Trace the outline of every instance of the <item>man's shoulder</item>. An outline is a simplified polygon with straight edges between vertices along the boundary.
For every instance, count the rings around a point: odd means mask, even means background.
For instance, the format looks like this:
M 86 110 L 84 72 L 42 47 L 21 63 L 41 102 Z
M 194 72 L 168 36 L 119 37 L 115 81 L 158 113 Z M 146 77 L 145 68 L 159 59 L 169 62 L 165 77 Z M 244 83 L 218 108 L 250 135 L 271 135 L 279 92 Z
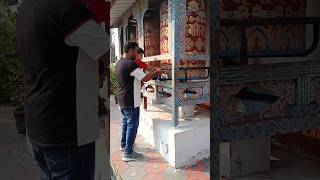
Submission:
M 135 63 L 135 61 L 124 58 L 122 58 L 117 62 L 121 63 L 130 64 Z
M 128 68 L 135 68 L 139 66 L 135 63 L 135 61 L 127 59 L 120 59 L 116 64 L 116 66 L 120 66 L 123 67 L 121 66 Z

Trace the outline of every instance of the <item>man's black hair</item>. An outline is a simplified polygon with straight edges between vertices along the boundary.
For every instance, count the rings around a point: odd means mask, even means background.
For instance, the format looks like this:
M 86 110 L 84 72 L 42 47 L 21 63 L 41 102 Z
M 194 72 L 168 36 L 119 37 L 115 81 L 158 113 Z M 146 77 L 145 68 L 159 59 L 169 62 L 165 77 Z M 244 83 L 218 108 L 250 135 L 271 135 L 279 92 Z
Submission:
M 123 49 L 124 53 L 128 53 L 130 49 L 136 50 L 134 49 L 139 46 L 138 45 L 136 42 L 131 42 L 129 41 L 125 43 L 123 47 Z
M 140 54 L 144 54 L 144 50 L 142 48 L 138 47 L 136 50 L 137 53 Z

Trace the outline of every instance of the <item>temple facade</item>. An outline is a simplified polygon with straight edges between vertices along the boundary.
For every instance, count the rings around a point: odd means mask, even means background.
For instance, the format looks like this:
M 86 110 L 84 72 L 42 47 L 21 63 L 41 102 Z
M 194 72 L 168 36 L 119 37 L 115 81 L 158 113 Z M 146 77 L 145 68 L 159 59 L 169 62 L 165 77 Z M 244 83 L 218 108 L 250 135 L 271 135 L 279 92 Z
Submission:
M 270 137 L 274 135 L 320 128 L 319 110 L 320 90 L 319 33 L 320 16 L 313 7 L 319 5 L 319 1 L 305 0 L 268 1 L 260 0 L 256 1 L 222 0 L 147 0 L 127 1 L 122 3 L 118 0 L 111 3 L 111 26 L 118 29 L 119 34 L 117 47 L 120 52 L 125 41 L 136 41 L 145 51 L 144 61 L 151 67 L 162 67 L 166 72 L 157 79 L 144 84 L 143 91 L 144 105 L 141 109 L 140 127 L 139 132 L 173 166 L 179 168 L 211 155 L 211 177 L 217 177 L 222 174 L 228 177 L 232 177 L 270 169 Z M 237 157 L 231 157 L 231 152 L 237 152 L 244 166 L 240 169 L 232 165 Z M 263 166 L 256 167 L 252 165 L 258 158 Z M 247 156 L 249 150 L 251 157 Z

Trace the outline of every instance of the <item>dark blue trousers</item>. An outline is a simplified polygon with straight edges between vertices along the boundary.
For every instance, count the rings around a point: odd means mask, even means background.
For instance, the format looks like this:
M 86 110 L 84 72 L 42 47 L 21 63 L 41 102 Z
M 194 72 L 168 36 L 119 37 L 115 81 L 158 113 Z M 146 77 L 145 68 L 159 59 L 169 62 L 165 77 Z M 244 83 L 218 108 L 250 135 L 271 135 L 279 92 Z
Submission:
M 94 180 L 95 164 L 95 143 L 92 143 L 81 146 L 74 146 L 52 147 L 41 147 L 33 144 L 33 149 L 36 161 L 37 161 L 40 167 L 41 175 L 41 180 Z
M 131 154 L 133 151 L 133 145 L 135 141 L 139 124 L 139 122 L 140 108 L 124 108 L 120 107 L 121 113 L 123 117 L 122 120 L 122 134 L 121 145 L 124 149 L 125 147 L 125 155 Z

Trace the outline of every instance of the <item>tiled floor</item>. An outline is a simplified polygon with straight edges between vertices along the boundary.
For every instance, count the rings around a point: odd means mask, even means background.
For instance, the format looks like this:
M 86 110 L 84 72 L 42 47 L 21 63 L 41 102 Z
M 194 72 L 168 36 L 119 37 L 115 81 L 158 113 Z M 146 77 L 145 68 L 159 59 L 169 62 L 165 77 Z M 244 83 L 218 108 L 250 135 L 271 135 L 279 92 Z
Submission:
M 188 167 L 181 169 L 176 169 L 171 166 L 163 159 L 161 155 L 152 148 L 149 144 L 145 143 L 141 135 L 138 135 L 136 140 L 135 151 L 142 153 L 146 156 L 139 161 L 126 163 L 121 160 L 122 154 L 119 149 L 120 143 L 120 135 L 121 131 L 120 126 L 120 120 L 121 116 L 116 105 L 111 101 L 111 115 L 110 113 L 111 120 L 110 127 L 111 141 L 110 139 L 111 147 L 110 151 L 111 155 L 111 162 L 114 169 L 116 175 L 119 179 L 126 180 L 209 180 L 210 178 L 209 171 L 210 173 L 209 159 L 204 160 L 196 163 Z

